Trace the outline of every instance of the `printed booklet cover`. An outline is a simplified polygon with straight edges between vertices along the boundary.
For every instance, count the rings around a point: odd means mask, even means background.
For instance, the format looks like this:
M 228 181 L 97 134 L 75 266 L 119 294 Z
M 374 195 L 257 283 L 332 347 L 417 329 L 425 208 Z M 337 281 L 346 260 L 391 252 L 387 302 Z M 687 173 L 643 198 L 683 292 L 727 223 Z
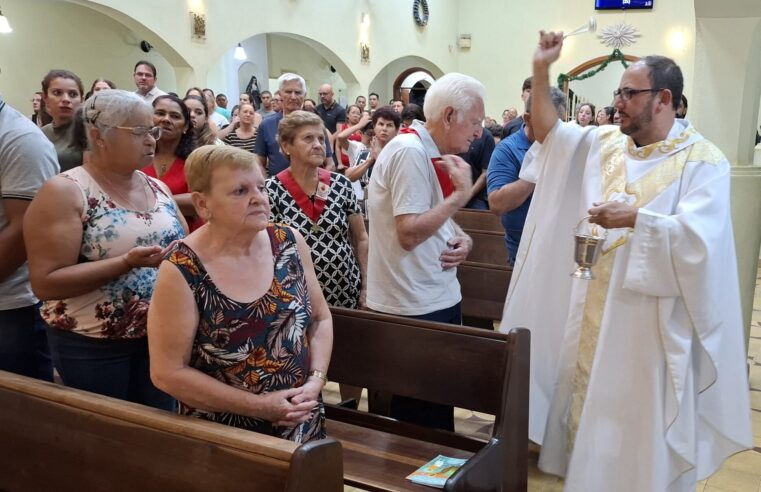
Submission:
M 443 488 L 447 479 L 453 475 L 467 460 L 448 457 L 440 455 L 435 458 L 405 478 L 415 483 L 439 488 Z

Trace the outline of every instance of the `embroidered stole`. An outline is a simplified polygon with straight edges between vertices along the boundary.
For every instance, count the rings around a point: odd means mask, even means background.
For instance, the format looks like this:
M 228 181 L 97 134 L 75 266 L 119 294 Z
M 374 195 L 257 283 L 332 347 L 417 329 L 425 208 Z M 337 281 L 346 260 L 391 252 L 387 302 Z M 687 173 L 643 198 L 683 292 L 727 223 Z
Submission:
M 627 231 L 611 244 L 604 247 L 598 262 L 594 267 L 595 279 L 589 281 L 586 296 L 579 339 L 576 367 L 572 382 L 572 393 L 567 415 L 568 437 L 566 449 L 569 456 L 572 452 L 585 401 L 607 297 L 616 249 L 626 243 L 631 231 Z M 627 184 L 627 172 L 625 151 L 628 137 L 620 133 L 616 127 L 606 131 L 600 129 L 601 149 L 600 153 L 601 171 L 601 188 L 603 201 L 608 201 L 617 196 L 634 196 L 634 201 L 630 204 L 639 209 L 654 199 L 680 177 L 693 149 L 701 146 L 694 144 L 666 158 L 660 163 L 634 182 Z M 651 146 L 664 153 L 672 152 L 677 146 L 694 135 L 689 130 L 674 139 L 654 144 Z M 649 157 L 652 152 L 645 151 L 648 155 L 639 157 Z
M 282 182 L 286 189 L 293 198 L 301 211 L 309 218 L 312 223 L 311 232 L 319 232 L 323 229 L 317 224 L 327 202 L 330 187 L 331 175 L 330 171 L 321 168 L 317 168 L 318 176 L 318 181 L 317 190 L 313 202 L 310 198 L 302 189 L 293 177 L 289 167 L 276 175 L 278 179 Z
M 443 170 L 439 164 L 440 158 L 432 158 L 431 161 L 435 171 L 437 179 L 440 185 L 444 198 L 447 198 L 454 190 L 453 182 L 447 172 Z M 421 138 L 417 131 L 408 127 L 400 130 L 400 134 L 414 134 L 420 138 Z

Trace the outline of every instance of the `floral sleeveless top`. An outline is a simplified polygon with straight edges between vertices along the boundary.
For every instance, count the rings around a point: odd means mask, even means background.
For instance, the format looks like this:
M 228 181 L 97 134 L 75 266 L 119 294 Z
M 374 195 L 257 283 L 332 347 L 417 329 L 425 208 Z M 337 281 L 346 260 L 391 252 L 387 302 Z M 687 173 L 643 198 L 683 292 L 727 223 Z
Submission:
M 249 303 L 241 303 L 227 297 L 216 286 L 196 254 L 181 241 L 168 256 L 167 260 L 177 266 L 193 292 L 199 315 L 199 323 L 191 353 L 190 366 L 228 385 L 257 394 L 289 389 L 303 385 L 308 377 L 309 357 L 307 331 L 310 325 L 311 310 L 304 271 L 293 233 L 288 227 L 270 224 L 267 229 L 270 240 L 274 262 L 273 280 L 269 289 L 261 298 Z M 307 421 L 293 428 L 277 427 L 268 421 L 226 412 L 211 412 L 191 407 L 180 401 L 179 410 L 181 414 L 193 416 L 302 443 L 326 437 L 324 408 L 321 399 L 319 405 Z
M 77 167 L 60 174 L 78 185 L 81 191 L 84 205 L 81 219 L 83 228 L 79 262 L 96 261 L 121 256 L 134 247 L 158 245 L 163 248 L 185 235 L 172 198 L 163 191 L 156 181 L 140 173 L 155 198 L 155 203 L 152 209 L 145 211 L 134 211 L 123 208 L 113 202 L 112 198 L 103 191 L 83 167 Z M 133 339 L 145 337 L 148 307 L 158 272 L 157 268 L 142 267 L 133 269 L 114 280 L 88 293 L 67 299 L 45 301 L 41 309 L 41 314 L 46 323 L 55 328 L 74 332 L 86 336 L 109 339 Z

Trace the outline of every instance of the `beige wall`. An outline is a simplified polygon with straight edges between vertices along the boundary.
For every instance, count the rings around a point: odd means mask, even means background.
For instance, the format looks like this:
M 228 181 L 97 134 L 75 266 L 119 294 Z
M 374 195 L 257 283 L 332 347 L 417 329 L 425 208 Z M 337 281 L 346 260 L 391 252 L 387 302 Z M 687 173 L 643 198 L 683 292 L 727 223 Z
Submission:
M 181 91 L 194 84 L 233 93 L 238 89 L 238 63 L 230 59 L 233 46 L 261 33 L 280 33 L 295 38 L 269 47 L 276 61 L 249 58 L 259 69 L 275 77 L 282 68 L 304 69 L 311 86 L 326 79 L 340 86 L 348 102 L 374 89 L 384 101 L 391 97 L 391 85 L 400 71 L 417 64 L 444 72 L 458 71 L 478 77 L 487 87 L 486 113 L 498 119 L 505 106 L 520 106 L 520 84 L 530 72 L 530 61 L 539 28 L 571 30 L 595 14 L 600 28 L 625 20 L 639 29 L 642 37 L 624 52 L 636 55 L 659 53 L 673 56 L 684 70 L 686 94 L 690 97 L 690 119 L 710 138 L 717 141 L 734 162 L 748 162 L 761 89 L 754 79 L 761 68 L 749 39 L 761 38 L 760 18 L 700 19 L 696 26 L 694 0 L 659 1 L 652 12 L 594 12 L 592 0 L 568 0 L 549 2 L 526 2 L 522 0 L 431 0 L 431 21 L 425 29 L 414 26 L 408 0 L 257 1 L 257 10 L 268 15 L 251 15 L 251 3 L 247 0 L 49 0 L 4 0 L 1 6 L 16 30 L 12 34 L 0 36 L 0 88 L 10 103 L 25 109 L 42 76 L 51 67 L 67 67 L 79 73 L 87 84 L 97 76 L 111 77 L 120 87 L 132 88 L 131 72 L 134 61 L 144 55 L 158 64 L 160 88 Z M 595 35 L 585 34 L 569 39 L 552 79 L 591 58 L 609 54 L 612 50 L 600 44 Z M 362 12 L 370 15 L 369 41 L 371 48 L 371 63 L 361 64 L 359 48 L 359 25 Z M 192 8 L 207 15 L 207 40 L 191 40 L 188 10 Z M 472 34 L 472 49 L 460 50 L 455 44 L 459 33 Z M 136 45 L 144 38 L 157 48 L 146 56 Z M 675 31 L 681 32 L 685 46 L 677 48 L 669 41 Z M 607 96 L 611 83 L 601 78 L 602 87 L 589 89 Z M 330 64 L 338 70 L 335 76 L 327 70 Z M 263 89 L 267 77 L 259 77 Z
M 157 66 L 160 87 L 165 90 L 176 90 L 175 69 L 156 51 L 146 54 L 137 46 L 141 38 L 128 28 L 104 15 L 84 7 L 54 0 L 4 0 L 2 4 L 3 12 L 8 18 L 14 30 L 11 34 L 0 35 L 0 91 L 8 103 L 25 113 L 31 113 L 31 96 L 35 91 L 39 91 L 42 78 L 50 69 L 63 68 L 73 71 L 82 79 L 86 93 L 94 79 L 101 77 L 111 79 L 120 89 L 135 90 L 132 74 L 135 61 L 146 58 Z
M 330 68 L 331 64 L 312 47 L 300 40 L 281 35 L 268 35 L 269 79 L 276 79 L 285 72 L 296 72 L 305 79 L 307 87 L 307 96 L 319 104 L 318 89 L 321 84 L 328 83 L 332 85 L 336 100 L 347 100 L 347 84 L 339 74 L 331 72 Z
M 685 75 L 685 91 L 691 95 L 694 66 L 694 30 L 695 18 L 693 0 L 671 0 L 657 1 L 654 10 L 628 13 L 600 11 L 595 13 L 593 0 L 568 0 L 549 2 L 528 2 L 521 0 L 469 0 L 459 4 L 459 33 L 472 33 L 472 49 L 459 51 L 459 70 L 479 77 L 486 85 L 489 98 L 486 106 L 487 114 L 499 118 L 504 109 L 511 106 L 522 108 L 520 97 L 522 81 L 531 74 L 531 58 L 541 29 L 570 31 L 583 24 L 592 15 L 596 16 L 599 29 L 623 21 L 635 26 L 642 35 L 632 47 L 622 49 L 625 53 L 635 55 L 661 54 L 673 57 L 682 68 Z M 589 59 L 610 54 L 613 50 L 601 44 L 594 34 L 583 34 L 567 39 L 562 57 L 555 66 L 552 75 L 553 82 L 559 73 L 568 71 Z M 684 49 L 674 49 L 668 44 L 670 34 L 676 29 L 683 30 L 686 45 Z
M 761 89 L 761 17 L 745 18 L 704 18 L 697 21 L 698 44 L 697 42 L 695 83 L 702 93 L 713 97 L 696 97 L 690 107 L 691 118 L 698 124 L 698 128 L 721 148 L 731 162 L 742 165 L 752 164 L 755 141 L 755 126 L 758 121 L 757 106 Z

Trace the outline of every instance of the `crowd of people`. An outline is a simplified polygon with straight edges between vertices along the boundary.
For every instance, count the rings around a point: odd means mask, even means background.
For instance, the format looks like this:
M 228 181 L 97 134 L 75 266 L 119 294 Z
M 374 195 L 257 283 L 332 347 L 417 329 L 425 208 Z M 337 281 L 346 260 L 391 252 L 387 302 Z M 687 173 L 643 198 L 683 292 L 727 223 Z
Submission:
M 563 91 L 549 86 L 549 66 L 561 55 L 562 35 L 543 32 L 533 60 L 533 74 L 521 86 L 522 111 L 506 108 L 500 124 L 485 115 L 486 90 L 478 80 L 460 73 L 445 74 L 429 87 L 422 107 L 395 98 L 383 107 L 374 92 L 344 108 L 328 83 L 318 87 L 319 104 L 308 98 L 304 78 L 291 72 L 278 77 L 276 91 L 242 92 L 231 109 L 226 95 L 193 86 L 182 97 L 158 89 L 156 66 L 142 59 L 134 67 L 135 92 L 117 89 L 108 79 L 95 80 L 86 96 L 81 79 L 69 70 L 50 70 L 35 95 L 31 120 L 0 100 L 0 256 L 0 368 L 51 381 L 56 371 L 64 385 L 300 442 L 327 436 L 321 392 L 328 378 L 333 337 L 330 305 L 456 324 L 462 324 L 457 266 L 467 259 L 474 242 L 451 218 L 463 207 L 492 211 L 501 217 L 513 279 L 500 329 L 525 326 L 532 329 L 530 435 L 542 448 L 540 467 L 565 478 L 567 490 L 689 490 L 729 455 L 751 444 L 738 287 L 728 202 L 727 160 L 683 118 L 687 108 L 680 68 L 666 57 L 647 57 L 627 68 L 608 108 L 579 103 L 567 123 L 568 102 Z M 610 234 L 594 282 L 572 281 L 564 271 L 573 264 L 572 224 L 584 216 Z M 417 424 L 454 431 L 453 408 L 391 394 L 390 417 Z M 341 387 L 343 396 L 358 401 L 362 388 Z

